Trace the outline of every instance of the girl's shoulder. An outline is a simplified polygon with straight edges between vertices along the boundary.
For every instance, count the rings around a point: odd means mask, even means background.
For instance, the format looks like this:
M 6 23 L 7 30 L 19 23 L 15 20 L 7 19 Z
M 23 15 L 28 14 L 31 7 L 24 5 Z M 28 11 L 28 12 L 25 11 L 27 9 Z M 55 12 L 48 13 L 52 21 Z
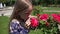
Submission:
M 14 23 L 19 24 L 19 21 L 16 19 L 12 19 L 11 23 Z

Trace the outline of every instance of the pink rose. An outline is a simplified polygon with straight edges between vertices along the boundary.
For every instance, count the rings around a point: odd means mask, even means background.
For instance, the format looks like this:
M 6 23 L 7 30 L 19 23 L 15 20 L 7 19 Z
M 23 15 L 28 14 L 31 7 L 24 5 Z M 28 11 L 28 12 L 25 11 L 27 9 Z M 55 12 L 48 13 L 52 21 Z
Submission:
M 60 14 L 57 15 L 60 17 Z
M 36 18 L 32 17 L 31 19 L 30 17 L 31 26 L 33 27 L 37 27 L 38 25 L 38 20 Z
M 41 20 L 46 21 L 48 19 L 48 15 L 47 14 L 43 14 L 39 17 L 40 19 Z
M 53 20 L 57 22 L 58 23 L 60 23 L 60 17 L 57 15 L 56 14 L 52 14 L 52 16 Z
M 49 26 L 49 23 L 47 22 L 44 23 L 46 24 L 44 25 Z
M 51 14 L 53 20 L 56 21 L 56 20 L 58 16 L 55 14 Z
M 59 23 L 60 25 L 60 17 L 57 17 L 56 19 L 57 23 Z

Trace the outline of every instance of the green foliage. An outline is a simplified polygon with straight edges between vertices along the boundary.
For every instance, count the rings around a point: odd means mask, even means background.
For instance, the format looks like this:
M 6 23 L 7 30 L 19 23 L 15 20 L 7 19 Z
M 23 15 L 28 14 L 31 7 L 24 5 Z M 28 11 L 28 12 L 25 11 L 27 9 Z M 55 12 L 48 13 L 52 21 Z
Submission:
M 33 9 L 32 14 L 34 15 L 38 14 L 42 14 L 43 10 L 41 6 L 40 5 L 38 6 L 34 6 Z
M 34 5 L 38 5 L 39 1 L 40 0 L 32 0 L 32 4 Z
M 0 0 L 0 3 L 7 4 L 5 5 L 10 6 L 14 5 L 14 4 L 16 0 Z
M 43 6 L 54 5 L 60 4 L 59 2 L 60 2 L 59 0 L 31 0 L 33 5 L 39 5 Z M 15 3 L 16 0 L 0 0 L 0 3 L 7 3 L 11 5 Z
M 0 3 L 4 3 L 8 0 L 0 0 Z
M 42 14 L 50 14 L 55 13 L 56 14 L 60 13 L 60 12 L 57 11 L 60 11 L 60 8 L 58 7 L 43 7 L 39 5 L 38 6 L 34 6 L 32 11 L 31 14 L 32 15 L 36 15 L 37 13 Z M 46 11 L 46 12 L 45 13 L 45 11 Z M 51 11 L 51 12 L 50 13 L 50 11 Z M 55 11 L 57 12 L 54 12 Z
M 33 5 L 39 5 L 46 6 L 53 5 L 57 5 L 58 4 L 59 6 L 60 2 L 59 4 L 60 1 L 58 0 L 32 0 Z

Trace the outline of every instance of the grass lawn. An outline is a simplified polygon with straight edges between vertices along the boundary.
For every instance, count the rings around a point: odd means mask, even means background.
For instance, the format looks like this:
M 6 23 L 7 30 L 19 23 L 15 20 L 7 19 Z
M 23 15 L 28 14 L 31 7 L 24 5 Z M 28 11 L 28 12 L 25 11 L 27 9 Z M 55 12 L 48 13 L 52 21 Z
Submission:
M 0 34 L 8 34 L 8 26 L 9 18 L 5 16 L 0 16 Z

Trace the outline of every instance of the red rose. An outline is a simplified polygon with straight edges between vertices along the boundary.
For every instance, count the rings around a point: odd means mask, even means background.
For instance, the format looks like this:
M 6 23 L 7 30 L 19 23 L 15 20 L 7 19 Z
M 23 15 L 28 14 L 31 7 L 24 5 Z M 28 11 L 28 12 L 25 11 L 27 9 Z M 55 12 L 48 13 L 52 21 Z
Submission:
M 47 14 L 43 14 L 40 16 L 40 20 L 46 21 L 48 19 L 48 15 Z
M 60 17 L 60 14 L 57 15 Z
M 57 17 L 56 19 L 57 23 L 59 23 L 60 25 L 60 17 Z
M 31 26 L 33 27 L 37 27 L 38 25 L 38 20 L 36 18 L 32 17 L 31 19 L 30 17 Z
M 44 23 L 46 24 L 44 25 L 49 26 L 49 23 L 47 22 Z
M 57 22 L 58 23 L 60 23 L 60 17 L 57 15 L 56 14 L 52 14 L 52 16 L 53 20 Z
M 56 21 L 56 20 L 58 16 L 55 14 L 51 14 L 53 20 Z

